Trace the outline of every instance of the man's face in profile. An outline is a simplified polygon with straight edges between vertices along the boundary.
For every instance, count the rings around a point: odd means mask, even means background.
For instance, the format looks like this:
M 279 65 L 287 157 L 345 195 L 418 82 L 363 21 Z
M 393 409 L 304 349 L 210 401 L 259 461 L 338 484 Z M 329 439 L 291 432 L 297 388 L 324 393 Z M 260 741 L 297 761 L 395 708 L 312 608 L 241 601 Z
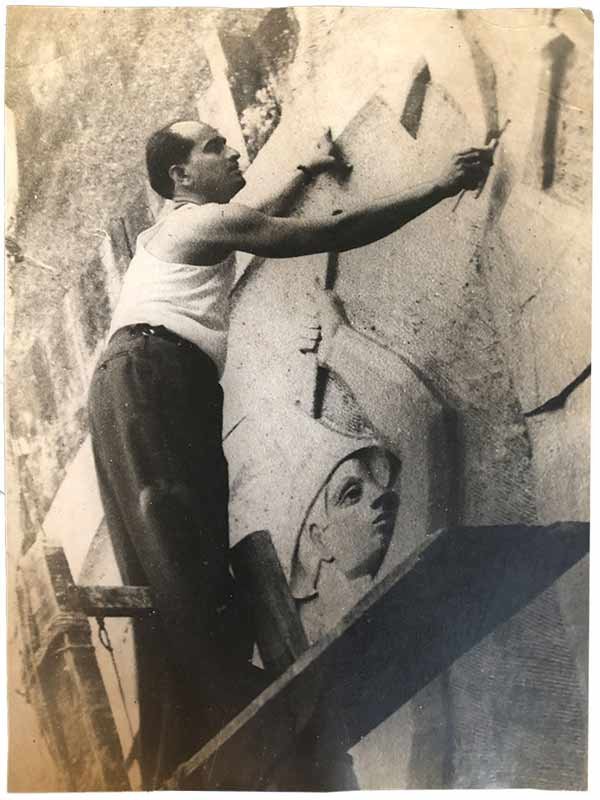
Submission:
M 374 577 L 381 566 L 389 547 L 393 533 L 400 499 L 396 489 L 400 463 L 383 448 L 368 448 L 343 461 L 332 475 L 323 491 L 326 523 L 320 530 L 321 542 L 336 562 L 338 567 L 350 580 L 366 576 Z
M 185 176 L 189 183 L 189 188 L 206 195 L 218 202 L 227 202 L 246 184 L 239 168 L 240 153 L 228 144 L 225 138 L 215 129 L 201 122 L 187 121 L 178 123 L 172 127 L 173 131 L 192 139 L 195 143 L 185 164 Z

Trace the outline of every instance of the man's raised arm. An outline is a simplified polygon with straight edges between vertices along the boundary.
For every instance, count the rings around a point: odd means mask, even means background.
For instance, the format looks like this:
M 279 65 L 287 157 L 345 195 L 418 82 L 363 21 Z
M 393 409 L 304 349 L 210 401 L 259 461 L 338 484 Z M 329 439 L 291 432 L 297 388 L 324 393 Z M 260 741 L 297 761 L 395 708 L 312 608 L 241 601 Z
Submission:
M 351 169 L 341 157 L 333 142 L 331 131 L 329 128 L 316 144 L 313 151 L 307 158 L 303 160 L 303 164 L 292 170 L 270 196 L 261 200 L 259 204 L 250 203 L 251 207 L 267 215 L 277 217 L 287 217 L 300 192 L 319 175 L 325 172 L 338 170 L 342 171 Z
M 269 258 L 287 258 L 325 252 L 354 249 L 384 238 L 432 207 L 445 198 L 455 195 L 463 188 L 472 189 L 480 185 L 491 167 L 491 148 L 473 148 L 454 155 L 448 167 L 438 179 L 387 197 L 374 200 L 334 216 L 321 218 L 275 218 L 236 203 L 212 206 L 211 213 L 203 222 L 202 239 L 224 250 L 238 250 Z

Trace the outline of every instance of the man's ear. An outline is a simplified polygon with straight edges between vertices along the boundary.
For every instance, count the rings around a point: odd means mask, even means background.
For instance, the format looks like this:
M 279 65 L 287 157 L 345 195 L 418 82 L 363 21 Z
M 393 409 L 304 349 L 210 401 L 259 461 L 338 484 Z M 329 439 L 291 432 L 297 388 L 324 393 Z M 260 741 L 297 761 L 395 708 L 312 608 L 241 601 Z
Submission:
M 168 174 L 174 184 L 182 184 L 187 175 L 184 165 L 176 164 L 169 167 Z

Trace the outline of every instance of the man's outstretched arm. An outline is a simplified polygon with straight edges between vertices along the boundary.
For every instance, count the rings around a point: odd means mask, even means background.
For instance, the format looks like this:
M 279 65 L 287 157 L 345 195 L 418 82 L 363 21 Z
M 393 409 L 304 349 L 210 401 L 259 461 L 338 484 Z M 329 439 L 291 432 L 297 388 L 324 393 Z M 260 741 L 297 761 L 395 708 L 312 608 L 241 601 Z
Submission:
M 270 258 L 286 258 L 335 251 L 339 252 L 364 246 L 387 236 L 446 198 L 455 195 L 463 188 L 476 189 L 487 175 L 491 164 L 491 148 L 474 148 L 455 155 L 447 168 L 438 179 L 384 198 L 374 200 L 334 216 L 314 219 L 284 219 L 269 216 L 235 203 L 213 206 L 209 216 L 202 219 L 202 230 L 197 232 L 199 238 L 225 250 L 239 250 Z

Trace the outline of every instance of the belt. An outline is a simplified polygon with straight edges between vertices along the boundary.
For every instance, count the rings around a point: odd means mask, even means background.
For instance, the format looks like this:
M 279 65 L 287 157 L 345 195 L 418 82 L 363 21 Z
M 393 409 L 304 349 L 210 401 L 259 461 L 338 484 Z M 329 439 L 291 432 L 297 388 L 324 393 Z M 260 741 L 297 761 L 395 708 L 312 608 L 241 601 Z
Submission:
M 202 352 L 196 345 L 167 328 L 163 326 L 153 326 L 147 323 L 137 323 L 119 328 L 110 338 L 109 343 L 113 343 L 117 339 L 133 338 L 139 336 L 143 336 L 147 337 L 152 336 L 160 338 L 173 343 L 180 347 L 191 349 Z
M 219 382 L 219 374 L 215 363 L 210 356 L 199 347 L 163 325 L 151 325 L 146 322 L 139 322 L 134 325 L 125 325 L 114 332 L 108 342 L 107 348 L 100 360 L 99 366 L 103 367 L 116 356 L 127 352 L 128 348 L 127 343 L 141 336 L 147 339 L 151 337 L 170 342 L 180 348 L 182 352 L 189 353 L 195 361 L 198 369 L 212 380 Z
M 120 329 L 115 333 L 127 332 L 130 337 L 139 336 L 154 336 L 176 344 L 178 346 L 198 350 L 200 349 L 187 339 L 185 339 L 169 329 L 161 325 L 153 326 L 147 323 L 137 323 Z
M 109 341 L 109 344 L 114 344 L 117 339 L 121 340 L 134 338 L 139 336 L 148 337 L 156 337 L 165 340 L 174 344 L 183 350 L 189 351 L 209 364 L 211 368 L 216 371 L 216 367 L 212 358 L 205 353 L 201 348 L 162 325 L 154 326 L 147 323 L 138 323 L 119 328 L 113 335 Z

